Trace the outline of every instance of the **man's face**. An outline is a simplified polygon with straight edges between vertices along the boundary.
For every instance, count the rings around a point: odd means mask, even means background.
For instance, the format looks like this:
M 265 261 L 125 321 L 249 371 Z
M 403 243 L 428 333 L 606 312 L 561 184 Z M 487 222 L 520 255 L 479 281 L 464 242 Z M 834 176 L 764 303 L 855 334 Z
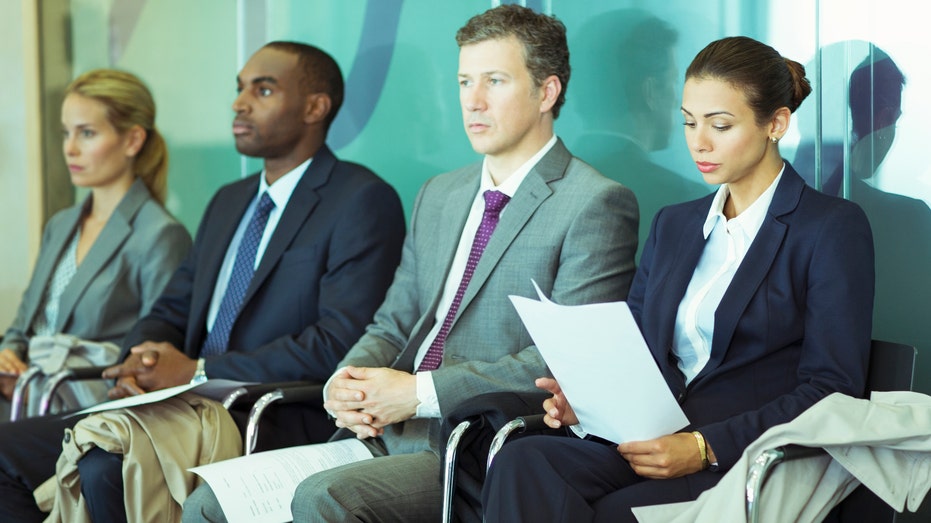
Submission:
M 525 63 L 522 46 L 515 37 L 502 39 L 488 40 L 460 48 L 458 76 L 460 88 L 460 100 L 466 132 L 475 151 L 495 159 L 517 162 L 515 168 L 535 154 L 542 145 L 535 139 L 544 128 L 543 89 L 536 89 Z
M 304 111 L 306 99 L 299 82 L 298 59 L 296 55 L 284 51 L 263 47 L 251 57 L 237 77 L 238 94 L 232 106 L 236 114 L 233 124 L 233 132 L 237 150 L 244 155 L 268 159 L 284 157 L 291 153 L 306 130 L 304 123 Z

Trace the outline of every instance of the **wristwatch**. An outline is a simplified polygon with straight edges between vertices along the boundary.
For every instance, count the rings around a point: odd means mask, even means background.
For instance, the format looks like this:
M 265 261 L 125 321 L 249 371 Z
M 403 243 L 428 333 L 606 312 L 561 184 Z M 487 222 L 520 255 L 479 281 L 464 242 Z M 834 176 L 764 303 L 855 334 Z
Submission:
M 196 363 L 195 372 L 189 384 L 195 385 L 203 383 L 208 380 L 207 376 L 205 372 L 205 358 L 199 358 Z

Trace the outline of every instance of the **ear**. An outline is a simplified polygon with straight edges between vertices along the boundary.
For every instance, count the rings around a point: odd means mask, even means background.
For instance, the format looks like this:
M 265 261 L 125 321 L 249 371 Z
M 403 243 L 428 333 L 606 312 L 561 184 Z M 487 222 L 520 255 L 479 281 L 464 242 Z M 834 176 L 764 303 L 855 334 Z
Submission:
M 640 92 L 644 105 L 651 110 L 655 110 L 657 103 L 656 101 L 657 97 L 656 95 L 658 87 L 657 83 L 657 78 L 650 76 L 652 77 L 644 77 L 640 86 Z
M 775 111 L 771 120 L 769 127 L 769 135 L 770 139 L 775 138 L 779 140 L 788 132 L 790 120 L 791 120 L 791 111 L 786 107 L 781 107 Z
M 304 114 L 304 122 L 307 124 L 321 123 L 327 118 L 330 113 L 332 102 L 328 95 L 323 93 L 313 93 L 307 95 Z
M 562 90 L 562 86 L 559 79 L 556 75 L 552 75 L 545 79 L 539 89 L 541 96 L 540 110 L 541 114 L 551 111 Z
M 134 125 L 125 133 L 126 145 L 125 153 L 127 157 L 135 157 L 139 152 L 145 143 L 147 136 L 147 131 L 138 125 Z

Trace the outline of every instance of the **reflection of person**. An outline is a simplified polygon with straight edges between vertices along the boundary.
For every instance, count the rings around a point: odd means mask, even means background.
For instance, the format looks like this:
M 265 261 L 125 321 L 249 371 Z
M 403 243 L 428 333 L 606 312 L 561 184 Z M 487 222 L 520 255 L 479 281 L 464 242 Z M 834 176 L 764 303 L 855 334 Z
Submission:
M 489 472 L 483 495 L 486 521 L 598 520 L 635 521 L 630 507 L 694 499 L 736 462 L 745 447 L 769 427 L 786 422 L 829 393 L 863 394 L 869 349 L 873 288 L 873 259 L 869 225 L 857 205 L 816 192 L 779 156 L 778 141 L 788 129 L 790 116 L 811 90 L 800 63 L 785 59 L 768 46 L 743 36 L 715 41 L 698 54 L 687 71 L 682 104 L 686 137 L 693 158 L 707 183 L 722 184 L 715 195 L 662 209 L 654 222 L 628 301 L 659 367 L 692 424 L 682 432 L 618 445 L 574 438 L 528 437 L 506 445 Z M 544 378 L 537 383 L 554 394 L 543 404 L 551 427 L 578 423 L 556 381 Z
M 652 161 L 649 154 L 667 148 L 673 128 L 673 119 L 679 106 L 676 93 L 677 77 L 674 55 L 678 34 L 669 24 L 640 9 L 621 9 L 596 16 L 581 28 L 573 44 L 580 61 L 574 65 L 577 106 L 584 123 L 584 131 L 575 142 L 573 150 L 600 171 L 631 189 L 637 197 L 640 213 L 639 237 L 641 245 L 646 239 L 651 221 L 658 210 L 664 206 L 705 196 L 711 191 L 706 185 L 687 179 Z M 607 62 L 601 58 L 606 55 L 614 57 Z
M 874 310 L 874 337 L 923 346 L 931 341 L 931 324 L 927 320 L 927 302 L 931 292 L 931 280 L 926 276 L 931 262 L 931 208 L 922 200 L 883 191 L 871 181 L 890 150 L 896 135 L 896 124 L 902 113 L 901 103 L 905 77 L 894 61 L 883 51 L 870 43 L 868 55 L 851 73 L 848 87 L 852 134 L 850 152 L 848 156 L 850 198 L 861 206 L 869 219 L 873 231 L 876 257 L 876 306 Z M 844 174 L 844 164 L 840 163 L 824 183 L 823 191 L 833 194 L 840 189 Z
M 250 381 L 325 380 L 361 333 L 382 300 L 399 261 L 405 220 L 396 191 L 364 167 L 337 160 L 324 143 L 328 128 L 342 101 L 343 85 L 339 68 L 330 56 L 316 48 L 299 43 L 273 42 L 256 51 L 239 74 L 233 131 L 239 152 L 264 159 L 264 172 L 222 187 L 207 206 L 191 253 L 174 274 L 149 315 L 140 320 L 126 338 L 126 361 L 105 373 L 118 378 L 113 397 L 169 387 L 209 377 Z M 53 420 L 38 421 L 18 432 L 0 427 L 0 519 L 23 521 L 41 518 L 29 491 L 54 473 L 63 426 L 73 425 L 75 419 Z M 96 449 L 79 461 L 84 498 L 95 521 L 124 521 L 120 456 Z M 321 439 L 332 433 L 323 413 L 283 409 L 273 413 L 275 444 Z M 268 212 L 265 226 L 253 221 L 260 205 Z M 240 290 L 240 306 L 228 302 Z M 239 258 L 250 260 L 238 268 Z
M 94 70 L 81 75 L 68 86 L 62 108 L 63 149 L 74 185 L 91 189 L 83 203 L 57 213 L 46 225 L 38 260 L 15 319 L 0 343 L 0 372 L 9 375 L 0 378 L 4 397 L 10 399 L 17 375 L 26 370 L 28 339 L 33 336 L 65 332 L 83 339 L 119 344 L 138 318 L 147 312 L 192 243 L 189 234 L 163 207 L 167 174 L 167 151 L 163 139 L 155 127 L 155 104 L 147 87 L 135 75 L 115 70 Z M 103 383 L 90 385 L 66 385 L 80 398 L 99 401 L 107 396 Z
M 418 196 L 400 268 L 373 325 L 346 356 L 328 386 L 326 407 L 336 415 L 340 438 L 355 435 L 364 440 L 376 458 L 317 473 L 300 483 L 291 506 L 294 521 L 437 521 L 441 512 L 440 417 L 460 402 L 484 391 L 528 390 L 531 377 L 544 371 L 545 365 L 507 297 L 528 292 L 532 278 L 557 302 L 573 304 L 624 299 L 632 275 L 636 222 L 635 200 L 631 192 L 573 157 L 553 132 L 553 123 L 563 103 L 569 75 L 569 54 L 562 22 L 510 3 L 475 16 L 458 32 L 460 100 L 465 128 L 474 150 L 484 155 L 484 161 L 428 180 Z M 190 497 L 183 508 L 185 521 L 225 520 L 211 490 L 205 484 Z M 496 226 L 495 221 L 495 204 L 504 205 Z M 470 254 L 485 239 L 488 247 Z

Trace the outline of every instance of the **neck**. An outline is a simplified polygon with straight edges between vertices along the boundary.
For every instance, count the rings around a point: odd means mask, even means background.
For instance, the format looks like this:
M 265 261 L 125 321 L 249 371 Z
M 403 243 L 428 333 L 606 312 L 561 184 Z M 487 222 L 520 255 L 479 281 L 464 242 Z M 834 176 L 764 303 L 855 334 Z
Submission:
M 546 129 L 541 129 L 526 137 L 520 147 L 513 151 L 502 155 L 487 154 L 485 160 L 492 179 L 497 186 L 503 183 L 508 179 L 525 163 L 538 152 L 553 136 L 552 125 Z
M 270 185 L 306 161 L 307 159 L 312 158 L 323 145 L 323 140 L 306 140 L 299 144 L 286 154 L 275 157 L 266 157 L 264 160 L 264 166 L 266 181 Z
M 771 155 L 768 159 L 760 164 L 754 173 L 749 174 L 736 182 L 728 183 L 729 195 L 724 207 L 724 214 L 729 219 L 736 217 L 756 201 L 759 197 L 773 182 L 783 167 L 783 159 L 777 155 Z
M 95 187 L 91 189 L 92 197 L 91 208 L 88 217 L 93 220 L 106 221 L 129 190 L 136 178 L 131 175 L 127 175 L 119 179 L 118 181 L 103 187 Z

